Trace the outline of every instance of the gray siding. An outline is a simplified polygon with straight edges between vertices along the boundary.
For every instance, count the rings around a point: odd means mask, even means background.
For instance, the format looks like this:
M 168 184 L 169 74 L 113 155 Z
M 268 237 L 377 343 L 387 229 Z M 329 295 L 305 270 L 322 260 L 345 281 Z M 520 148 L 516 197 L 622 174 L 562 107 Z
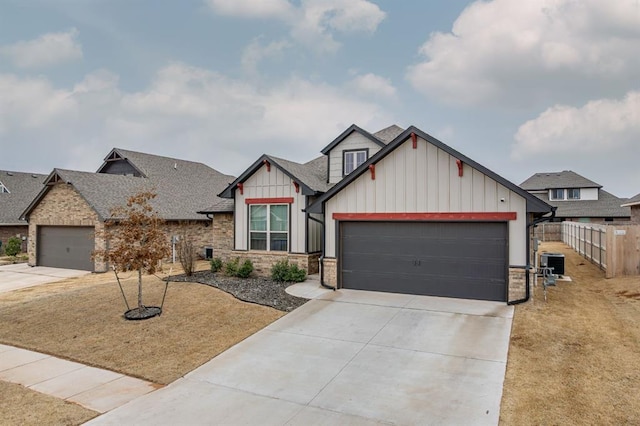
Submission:
M 354 132 L 333 148 L 329 154 L 329 183 L 336 183 L 343 179 L 343 151 L 347 150 L 368 149 L 369 157 L 373 156 L 377 152 L 381 149 L 381 147 L 361 134 L 356 132 Z

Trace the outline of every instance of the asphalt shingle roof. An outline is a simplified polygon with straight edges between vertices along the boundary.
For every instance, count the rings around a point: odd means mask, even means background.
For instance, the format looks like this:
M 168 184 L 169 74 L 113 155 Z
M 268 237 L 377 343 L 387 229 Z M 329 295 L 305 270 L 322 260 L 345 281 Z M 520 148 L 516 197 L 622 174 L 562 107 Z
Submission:
M 393 125 L 373 133 L 375 137 L 387 144 L 394 139 L 405 130 L 394 124 Z
M 330 186 L 327 182 L 327 157 L 323 155 L 303 164 L 268 155 L 272 160 L 283 168 L 300 181 L 311 189 L 317 192 L 325 192 Z
M 625 206 L 629 206 L 636 205 L 640 204 L 640 193 L 629 199 L 624 201 L 622 205 Z
M 9 193 L 0 192 L 0 225 L 27 225 L 26 221 L 19 219 L 22 213 L 30 203 L 44 187 L 43 183 L 47 176 L 40 174 L 6 171 L 0 170 L 0 183 L 8 189 Z
M 537 173 L 532 176 L 520 184 L 520 187 L 528 191 L 554 189 L 555 188 L 602 188 L 602 186 L 572 171 L 555 172 L 549 172 Z
M 621 207 L 622 200 L 604 190 L 599 189 L 599 200 L 571 200 L 561 201 L 549 200 L 548 193 L 540 194 L 531 194 L 551 205 L 557 207 L 556 216 L 561 218 L 568 217 L 574 218 L 587 217 L 603 217 L 626 218 L 630 217 L 630 207 Z

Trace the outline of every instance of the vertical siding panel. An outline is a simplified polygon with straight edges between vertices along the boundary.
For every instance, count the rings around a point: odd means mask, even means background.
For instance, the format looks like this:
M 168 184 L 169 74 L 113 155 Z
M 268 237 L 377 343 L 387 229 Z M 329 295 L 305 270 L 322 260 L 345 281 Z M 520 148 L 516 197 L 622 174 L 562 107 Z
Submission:
M 386 188 L 386 169 L 385 162 L 383 161 L 376 165 L 376 174 L 375 197 L 375 212 L 385 212 L 386 198 L 385 194 Z
M 472 197 L 473 187 L 473 170 L 469 165 L 464 164 L 463 169 L 463 177 L 459 179 L 461 179 L 461 202 L 460 207 L 461 211 L 466 212 L 473 211 L 473 201 Z
M 428 208 L 427 205 L 427 170 L 428 166 L 427 161 L 427 144 L 424 140 L 420 139 L 418 141 L 417 148 L 414 153 L 415 154 L 416 174 L 416 212 L 426 212 Z
M 361 176 L 354 182 L 356 190 L 356 212 L 362 212 L 366 211 L 366 187 L 367 179 L 370 179 L 370 175 L 367 171 L 365 174 Z
M 417 150 L 412 149 L 412 141 L 404 142 L 401 148 L 404 153 L 404 167 L 403 174 L 405 181 L 405 192 L 404 190 L 405 198 L 405 207 L 408 212 L 417 212 L 417 168 L 416 170 Z
M 396 193 L 395 195 L 396 185 L 394 179 L 396 173 L 395 168 L 395 152 L 393 152 L 385 158 L 385 174 L 384 178 L 385 184 L 385 212 L 395 212 L 395 203 Z
M 497 196 L 498 200 L 497 205 L 497 211 L 511 211 L 510 195 L 511 191 L 510 191 L 505 187 L 503 185 L 497 184 Z M 500 201 L 504 199 L 504 202 Z
M 455 158 L 450 155 L 449 174 L 449 211 L 456 212 L 461 212 L 461 182 L 462 178 L 458 174 L 458 169 Z
M 376 193 L 379 181 L 377 180 L 370 180 L 367 184 L 365 190 L 365 210 L 363 211 L 370 212 L 376 212 Z
M 451 159 L 449 154 L 442 150 L 438 149 L 438 187 L 437 189 L 438 193 L 437 197 L 438 201 L 437 211 L 442 212 L 449 211 L 450 199 L 450 174 L 449 167 Z
M 395 170 L 395 174 L 393 179 L 395 183 L 395 197 L 393 211 L 397 212 L 401 211 L 405 211 L 407 201 L 407 187 L 408 183 L 407 174 L 407 157 L 405 148 L 406 142 L 395 150 L 394 166 Z
M 429 212 L 438 212 L 438 148 L 431 144 L 427 143 L 427 161 L 428 165 L 427 172 L 427 208 Z
M 486 211 L 485 210 L 484 198 L 485 194 L 485 176 L 480 172 L 474 169 L 472 175 L 473 181 L 472 183 L 473 187 L 473 191 L 472 198 L 473 196 L 472 207 L 473 211 L 478 212 Z
M 485 177 L 485 211 L 497 211 L 497 183 L 492 179 Z

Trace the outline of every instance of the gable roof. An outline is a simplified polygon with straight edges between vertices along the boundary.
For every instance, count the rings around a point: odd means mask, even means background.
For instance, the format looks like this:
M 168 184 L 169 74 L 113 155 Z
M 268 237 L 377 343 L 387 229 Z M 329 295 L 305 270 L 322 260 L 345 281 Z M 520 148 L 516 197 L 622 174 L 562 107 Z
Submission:
M 602 186 L 570 170 L 566 170 L 561 172 L 549 172 L 537 173 L 521 183 L 520 187 L 528 191 L 539 190 L 545 190 L 559 188 L 602 188 Z
M 265 161 L 276 167 L 293 180 L 300 184 L 303 195 L 316 195 L 326 191 L 330 185 L 326 182 L 327 164 L 326 157 L 322 156 L 303 164 L 291 161 L 265 154 L 264 154 L 257 160 L 236 179 L 227 186 L 219 195 L 219 197 L 228 198 L 234 198 L 234 192 L 238 184 L 244 182 L 248 179 L 262 167 Z M 207 210 L 202 213 L 210 213 L 215 212 L 212 210 Z
M 142 190 L 153 190 L 157 195 L 151 204 L 164 220 L 204 220 L 203 216 L 197 213 L 204 208 L 222 201 L 216 194 L 224 188 L 235 177 L 223 174 L 201 163 L 114 148 L 107 157 L 115 153 L 142 173 L 143 177 L 127 176 L 100 172 L 105 169 L 106 162 L 95 173 L 56 169 L 47 178 L 48 185 L 29 206 L 21 216 L 27 217 L 33 209 L 46 194 L 53 184 L 61 181 L 72 185 L 103 220 L 111 216 L 111 209 L 125 203 L 128 197 Z
M 414 126 L 410 127 L 397 136 L 397 137 L 355 170 L 321 196 L 310 206 L 305 211 L 312 213 L 322 213 L 324 209 L 324 203 L 338 193 L 361 175 L 367 171 L 370 164 L 375 164 L 381 160 L 403 143 L 414 133 L 419 137 L 423 139 L 453 156 L 501 184 L 510 190 L 522 196 L 527 202 L 527 212 L 532 213 L 545 213 L 553 211 L 551 206 L 523 189 L 455 150 L 442 142 L 419 129 Z
M 394 124 L 393 125 L 373 133 L 373 137 L 374 136 L 386 144 L 387 144 L 394 139 L 405 130 Z
M 351 125 L 328 145 L 320 151 L 321 153 L 326 155 L 336 146 L 354 132 L 358 133 L 364 136 L 373 142 L 381 147 L 384 147 L 386 143 L 382 140 L 363 129 L 354 124 Z M 384 129 L 379 132 L 382 132 L 387 129 Z
M 640 193 L 625 201 L 624 202 L 621 206 L 622 207 L 629 207 L 633 206 L 640 205 Z
M 623 200 L 604 190 L 599 189 L 599 200 L 573 200 L 561 201 L 549 200 L 548 196 L 548 192 L 533 194 L 543 201 L 557 208 L 555 216 L 559 218 L 580 218 L 587 217 L 602 218 L 606 217 L 621 218 L 630 218 L 630 207 L 621 207 Z
M 37 194 L 43 189 L 43 183 L 47 175 L 21 172 L 16 172 L 0 170 L 0 182 L 9 192 L 0 192 L 0 226 L 6 226 L 10 225 L 25 226 L 28 224 L 23 220 L 21 220 L 21 214 Z

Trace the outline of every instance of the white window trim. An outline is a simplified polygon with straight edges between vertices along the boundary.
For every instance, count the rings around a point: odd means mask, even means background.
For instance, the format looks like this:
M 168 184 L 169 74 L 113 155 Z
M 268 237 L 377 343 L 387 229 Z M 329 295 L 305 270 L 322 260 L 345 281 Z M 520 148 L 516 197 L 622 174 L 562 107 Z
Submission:
M 289 204 L 251 204 L 249 207 L 248 217 L 249 215 L 248 232 L 248 246 L 249 250 L 283 252 L 289 252 L 290 246 L 289 230 L 290 224 L 290 213 Z M 286 206 L 287 222 L 287 229 L 284 231 L 270 231 L 271 219 L 271 206 Z M 253 231 L 251 228 L 251 207 L 259 207 L 263 206 L 267 208 L 267 212 L 266 219 L 267 217 L 266 231 L 258 230 Z M 287 244 L 287 250 L 271 250 L 271 233 L 280 234 L 286 234 Z M 252 232 L 259 233 L 266 233 L 266 250 L 254 249 L 251 246 L 251 236 Z
M 580 200 L 581 198 L 581 193 L 580 188 L 570 188 L 566 190 L 566 199 L 569 200 Z M 577 191 L 577 197 L 571 197 L 570 194 L 573 191 Z
M 360 166 L 362 164 L 368 160 L 368 150 L 364 149 L 359 150 L 351 150 L 343 152 L 343 176 L 347 176 Z M 347 172 L 347 156 L 353 156 L 353 165 L 354 165 L 352 170 Z M 359 165 L 357 162 L 357 155 L 361 153 L 365 154 L 364 155 L 364 160 Z
M 566 192 L 566 190 L 561 188 L 555 188 L 549 190 L 549 199 L 553 201 L 556 201 L 565 200 Z M 555 191 L 562 191 L 562 197 L 558 198 L 553 196 Z

